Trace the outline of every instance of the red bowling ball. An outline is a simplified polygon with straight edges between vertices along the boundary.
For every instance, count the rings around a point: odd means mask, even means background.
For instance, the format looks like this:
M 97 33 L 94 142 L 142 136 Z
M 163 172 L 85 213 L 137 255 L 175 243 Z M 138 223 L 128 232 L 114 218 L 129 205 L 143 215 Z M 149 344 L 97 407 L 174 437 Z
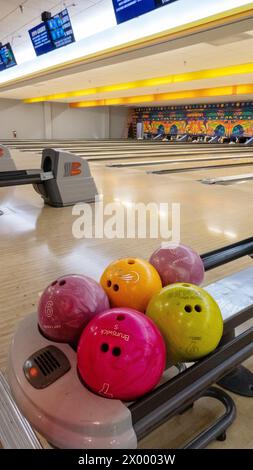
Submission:
M 38 312 L 38 322 L 41 330 L 46 337 L 54 341 L 59 342 L 73 343 L 77 342 L 84 328 L 93 317 L 99 313 L 109 308 L 109 302 L 106 294 L 100 285 L 95 281 L 88 277 L 80 275 L 68 275 L 60 278 L 51 283 L 45 290 L 42 295 L 39 303 Z
M 204 266 L 201 258 L 198 253 L 193 250 L 189 247 L 182 244 L 177 245 L 173 244 L 169 244 L 166 246 L 162 246 L 153 253 L 149 261 L 155 268 L 158 272 L 161 278 L 164 287 L 170 284 L 184 282 L 199 285 L 203 282 L 204 276 Z
M 136 310 L 125 308 L 115 308 L 97 315 L 88 325 L 83 332 L 78 347 L 78 370 L 83 381 L 92 391 L 105 397 L 119 399 L 125 401 L 132 401 L 152 390 L 158 383 L 164 371 L 166 353 L 165 344 L 160 332 L 152 320 Z

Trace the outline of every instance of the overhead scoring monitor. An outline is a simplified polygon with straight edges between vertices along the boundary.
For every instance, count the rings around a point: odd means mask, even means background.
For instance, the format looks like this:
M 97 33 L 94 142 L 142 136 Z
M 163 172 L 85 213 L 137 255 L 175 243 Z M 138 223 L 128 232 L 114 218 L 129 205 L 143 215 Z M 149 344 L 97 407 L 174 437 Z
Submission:
M 75 42 L 75 39 L 69 15 L 67 8 L 59 13 L 29 30 L 29 34 L 35 50 L 37 56 L 45 54 L 51 51 L 65 46 Z
M 163 6 L 164 6 L 179 0 L 113 0 L 113 3 L 117 21 L 118 24 L 132 19 L 139 16 Z
M 8 44 L 2 45 L 0 43 L 0 71 L 5 70 L 16 65 L 17 65 L 17 63 L 11 46 L 10 43 L 6 43 Z

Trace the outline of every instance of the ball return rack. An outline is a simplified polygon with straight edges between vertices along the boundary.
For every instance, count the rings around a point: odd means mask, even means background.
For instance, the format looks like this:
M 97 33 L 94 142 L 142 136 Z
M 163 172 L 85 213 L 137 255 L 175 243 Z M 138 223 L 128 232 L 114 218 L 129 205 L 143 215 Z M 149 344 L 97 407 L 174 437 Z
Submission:
M 93 394 L 80 383 L 76 368 L 76 352 L 67 344 L 54 343 L 45 339 L 38 330 L 36 314 L 29 315 L 20 323 L 11 345 L 7 373 L 8 385 L 4 376 L 0 374 L 0 440 L 3 446 L 9 448 L 40 448 L 41 446 L 33 431 L 34 428 L 53 446 L 58 448 L 101 449 L 137 449 L 138 442 L 159 426 L 171 418 L 186 411 L 201 397 L 211 397 L 223 404 L 225 410 L 223 415 L 207 428 L 184 445 L 184 449 L 198 449 L 206 447 L 214 439 L 225 440 L 227 430 L 236 418 L 236 409 L 234 401 L 225 391 L 212 385 L 217 383 L 222 387 L 247 396 L 253 396 L 253 374 L 240 365 L 253 354 L 253 327 L 249 327 L 237 336 L 234 329 L 253 318 L 253 266 L 250 267 L 211 284 L 206 288 L 219 303 L 224 321 L 224 333 L 221 343 L 213 353 L 193 365 L 178 367 L 179 372 L 175 377 L 168 379 L 171 370 L 166 371 L 160 385 L 150 393 L 133 403 L 126 403 L 116 400 L 110 400 Z M 253 237 L 201 256 L 207 271 L 253 253 Z M 33 386 L 27 379 L 26 372 L 36 358 L 46 377 L 47 385 L 43 388 Z
M 46 204 L 55 207 L 71 206 L 80 202 L 94 202 L 98 192 L 93 178 L 90 171 L 89 164 L 85 159 L 65 151 L 47 148 L 43 150 L 42 155 L 41 168 L 36 170 L 16 170 L 15 164 L 11 156 L 8 148 L 0 145 L 0 187 L 5 187 L 32 184 L 35 190 L 43 199 Z

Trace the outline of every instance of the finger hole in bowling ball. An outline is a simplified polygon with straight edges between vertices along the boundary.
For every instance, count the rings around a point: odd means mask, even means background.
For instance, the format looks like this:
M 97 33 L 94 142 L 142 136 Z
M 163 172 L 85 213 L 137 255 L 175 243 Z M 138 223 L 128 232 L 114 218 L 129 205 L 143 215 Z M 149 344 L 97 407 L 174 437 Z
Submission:
M 119 291 L 119 285 L 115 284 L 113 285 L 113 289 L 115 292 Z
M 135 264 L 135 260 L 130 260 L 129 259 L 128 264 L 132 265 Z
M 66 281 L 64 280 L 60 281 L 59 284 L 60 286 L 64 286 L 66 283 Z
M 51 285 L 51 286 L 55 286 L 57 283 L 57 281 L 54 281 Z
M 195 311 L 197 312 L 201 312 L 202 311 L 202 307 L 200 305 L 196 305 L 195 307 Z
M 101 346 L 101 351 L 104 352 L 108 352 L 109 348 L 109 345 L 107 343 L 103 343 Z
M 192 308 L 191 305 L 186 305 L 184 309 L 187 313 L 191 313 L 192 312 Z
M 110 280 L 108 281 L 107 282 L 107 286 L 110 287 L 111 287 L 112 283 Z
M 112 351 L 112 354 L 117 357 L 119 357 L 121 354 L 121 349 L 118 347 L 114 347 Z
M 118 321 L 123 321 L 125 318 L 125 316 L 123 315 L 118 315 L 117 318 Z
M 184 287 L 190 287 L 190 285 L 188 284 L 183 284 Z

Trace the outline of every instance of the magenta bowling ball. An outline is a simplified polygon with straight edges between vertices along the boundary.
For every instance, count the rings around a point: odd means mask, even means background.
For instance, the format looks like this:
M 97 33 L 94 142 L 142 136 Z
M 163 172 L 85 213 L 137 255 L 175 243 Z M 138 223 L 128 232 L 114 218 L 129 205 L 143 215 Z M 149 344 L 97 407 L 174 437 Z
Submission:
M 132 401 L 152 390 L 158 383 L 164 371 L 166 352 L 164 341 L 160 332 L 154 323 L 142 313 L 128 308 L 114 308 L 100 314 L 89 323 L 82 333 L 78 347 L 78 370 L 83 381 L 92 391 L 107 398 L 118 399 L 125 401 Z
M 181 282 L 185 282 L 197 285 L 199 285 L 203 282 L 204 276 L 204 266 L 200 255 L 189 247 L 182 244 L 177 245 L 169 244 L 167 246 L 161 247 L 153 253 L 149 261 L 157 270 L 161 278 L 163 286 L 166 286 L 170 284 Z
M 80 275 L 68 275 L 60 278 L 51 283 L 45 290 L 40 299 L 38 310 L 38 322 L 42 332 L 48 338 L 54 341 L 59 342 L 74 343 L 78 340 L 84 328 L 93 317 L 99 313 L 109 308 L 109 302 L 106 294 L 100 285 L 95 281 L 88 277 Z

